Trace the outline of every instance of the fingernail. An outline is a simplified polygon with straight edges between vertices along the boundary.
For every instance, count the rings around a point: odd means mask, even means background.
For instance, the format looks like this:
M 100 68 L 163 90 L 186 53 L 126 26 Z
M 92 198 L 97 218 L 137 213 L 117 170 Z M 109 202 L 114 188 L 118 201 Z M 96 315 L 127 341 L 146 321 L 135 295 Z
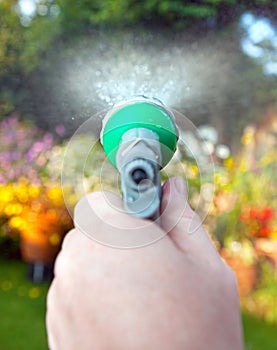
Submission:
M 176 177 L 175 179 L 174 177 L 174 182 L 176 190 L 182 195 L 186 194 L 186 189 L 185 184 L 182 178 L 180 177 Z

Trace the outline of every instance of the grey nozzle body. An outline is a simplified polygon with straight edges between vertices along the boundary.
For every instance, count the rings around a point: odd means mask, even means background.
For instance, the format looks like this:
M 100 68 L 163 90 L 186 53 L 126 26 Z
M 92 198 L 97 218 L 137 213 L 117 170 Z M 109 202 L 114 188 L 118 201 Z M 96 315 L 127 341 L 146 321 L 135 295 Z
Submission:
M 121 175 L 121 182 L 125 211 L 135 216 L 143 218 L 156 219 L 159 215 L 161 192 L 161 181 L 160 177 L 161 159 L 160 143 L 157 134 L 148 129 L 142 128 L 134 128 L 126 132 L 123 136 L 116 156 L 117 166 Z

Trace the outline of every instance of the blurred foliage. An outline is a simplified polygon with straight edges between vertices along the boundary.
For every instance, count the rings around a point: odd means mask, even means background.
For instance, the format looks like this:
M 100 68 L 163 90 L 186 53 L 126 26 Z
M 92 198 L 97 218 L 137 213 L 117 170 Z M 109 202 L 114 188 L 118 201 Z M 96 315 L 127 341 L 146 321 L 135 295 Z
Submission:
M 53 76 L 59 76 L 57 71 L 63 63 L 59 52 L 65 51 L 68 57 L 77 55 L 73 43 L 80 42 L 86 37 L 91 41 L 95 30 L 107 33 L 113 32 L 115 28 L 124 28 L 128 30 L 139 27 L 158 33 L 161 29 L 173 33 L 185 31 L 192 33 L 191 44 L 197 46 L 199 42 L 194 43 L 195 38 L 202 39 L 204 44 L 207 32 L 213 32 L 225 42 L 231 43 L 239 52 L 239 33 L 230 24 L 236 23 L 240 15 L 247 10 L 273 18 L 277 8 L 277 3 L 267 0 L 242 1 L 232 0 L 183 1 L 155 0 L 140 1 L 132 0 L 110 0 L 106 1 L 90 0 L 75 1 L 71 0 L 40 0 L 34 2 L 35 12 L 30 17 L 21 14 L 17 0 L 1 0 L 0 6 L 0 119 L 16 108 L 26 115 L 39 121 L 41 126 L 47 128 L 57 117 L 65 119 L 68 114 L 80 114 L 80 110 L 70 106 L 65 99 L 56 103 L 51 95 L 55 82 L 49 78 L 54 70 Z M 196 120 L 211 115 L 226 128 L 225 122 L 234 121 L 224 136 L 229 138 L 236 137 L 237 130 L 244 126 L 246 119 L 251 120 L 259 117 L 262 109 L 269 103 L 276 104 L 277 99 L 274 79 L 263 79 L 261 68 L 245 58 L 239 62 L 235 62 L 238 72 L 226 93 L 226 98 L 218 103 L 210 101 L 201 107 L 193 106 L 191 112 Z M 239 88 L 233 89 L 235 82 Z M 245 78 L 241 80 L 241 71 Z M 60 96 L 66 92 L 59 91 Z M 216 41 L 212 37 L 210 42 Z M 198 97 L 202 101 L 202 96 Z
M 261 11 L 276 9 L 276 4 L 269 0 L 240 1 L 236 0 L 217 0 L 195 1 L 187 1 L 177 0 L 173 1 L 167 0 L 148 0 L 144 1 L 130 0 L 110 0 L 105 2 L 97 0 L 92 1 L 86 0 L 77 2 L 70 0 L 59 0 L 56 2 L 60 5 L 62 12 L 62 22 L 65 27 L 72 30 L 81 30 L 86 27 L 93 26 L 131 26 L 135 24 L 142 23 L 152 25 L 163 25 L 170 26 L 174 28 L 181 28 L 185 26 L 198 25 L 202 22 L 212 26 L 230 23 L 246 8 Z
M 69 210 L 72 210 L 79 199 L 86 194 L 93 191 L 100 191 L 103 187 L 107 190 L 111 190 L 115 192 L 118 190 L 118 172 L 107 160 L 99 140 L 93 139 L 91 135 L 85 134 L 77 134 L 71 138 L 70 142 L 66 141 L 54 147 L 49 157 L 49 161 L 47 165 L 47 172 L 50 178 L 60 182 L 62 178 L 63 195 Z
M 59 244 L 66 230 L 71 227 L 71 221 L 63 201 L 64 200 L 71 211 L 77 200 L 87 192 L 104 189 L 118 192 L 118 173 L 105 159 L 102 147 L 90 134 L 77 134 L 70 140 L 57 145 L 47 133 L 43 134 L 31 124 L 21 123 L 14 117 L 2 121 L 3 134 L 1 138 L 3 142 L 0 155 L 0 166 L 7 166 L 6 177 L 2 179 L 0 187 L 0 255 L 11 253 L 8 257 L 15 257 L 19 236 L 36 242 L 45 240 L 55 246 Z M 277 238 L 276 221 L 273 217 L 277 210 L 276 163 L 276 137 L 269 137 L 274 129 L 268 128 L 258 141 L 254 137 L 253 127 L 248 127 L 242 138 L 242 149 L 240 154 L 223 158 L 216 155 L 217 145 L 211 155 L 215 163 L 215 196 L 213 201 L 213 185 L 210 178 L 202 176 L 198 163 L 192 160 L 189 151 L 181 145 L 173 160 L 162 172 L 163 181 L 170 176 L 179 175 L 185 177 L 188 184 L 190 202 L 193 207 L 197 207 L 202 194 L 206 193 L 202 199 L 211 209 L 211 214 L 206 222 L 209 232 L 215 232 L 224 247 L 238 253 L 249 263 L 253 263 L 254 240 L 259 236 Z M 277 319 L 276 308 L 271 305 L 275 302 L 276 285 L 273 269 L 267 265 L 263 265 L 260 282 L 256 289 L 248 295 L 244 305 L 246 309 L 274 323 Z M 14 145 L 22 140 L 28 139 L 20 154 L 19 165 Z M 12 173 L 8 175 L 8 168 L 20 169 L 20 178 L 17 182 Z M 35 173 L 29 174 L 29 167 L 21 159 L 33 162 Z M 195 140 L 195 149 L 202 150 L 201 138 Z M 241 219 L 245 214 L 245 208 L 250 209 L 246 221 Z M 62 189 L 59 184 L 60 175 L 63 168 Z M 40 173 L 40 166 L 44 169 Z
M 276 268 L 274 272 L 274 270 L 269 262 L 264 259 L 260 267 L 260 279 L 258 284 L 254 290 L 250 294 L 246 296 L 242 299 L 242 305 L 245 310 L 265 320 L 270 323 L 274 323 L 277 324 L 277 302 L 276 304 L 277 296 L 277 279 Z
M 23 49 L 24 44 L 23 39 L 24 33 L 18 17 L 16 13 L 13 9 L 17 1 L 13 0 L 5 0 L 0 2 L 0 25 L 1 29 L 0 34 L 0 72 L 2 76 L 4 74 L 15 68 L 14 67 L 18 61 L 18 57 Z
M 5 116 L 11 113 L 14 109 L 15 101 L 12 91 L 9 89 L 2 89 L 4 90 L 0 91 L 0 119 L 1 121 L 1 117 Z
M 121 27 L 142 24 L 168 26 L 172 28 L 181 27 L 185 25 L 199 27 L 202 20 L 206 27 L 216 27 L 222 23 L 227 24 L 233 21 L 246 9 L 251 9 L 270 13 L 277 8 L 276 3 L 268 0 L 243 1 L 231 0 L 209 0 L 198 2 L 177 0 L 173 1 L 165 0 L 160 1 L 156 0 L 139 1 L 133 0 L 114 0 L 102 1 L 96 0 L 92 1 L 88 0 L 77 1 L 69 0 L 59 0 L 55 2 L 44 0 L 34 2 L 36 9 L 35 14 L 28 18 L 20 12 L 17 0 L 1 0 L 0 5 L 0 77 L 11 72 L 29 72 L 37 66 L 42 55 L 50 46 L 53 40 L 61 37 L 65 40 L 69 40 L 71 36 L 75 36 L 87 30 L 99 27 Z M 39 10 L 42 5 L 46 8 L 43 12 Z
M 258 145 L 255 146 L 254 131 L 252 127 L 248 127 L 242 137 L 242 148 L 240 154 L 234 157 L 230 157 L 224 161 L 223 166 L 217 168 L 215 175 L 216 192 L 212 214 L 216 219 L 213 231 L 222 244 L 226 245 L 233 241 L 254 240 L 255 238 L 268 237 L 277 238 L 277 224 L 276 220 L 277 204 L 277 199 L 276 166 L 277 162 L 276 141 L 265 149 L 262 154 L 258 155 Z
M 59 33 L 59 21 L 54 16 L 42 16 L 38 15 L 34 17 L 29 27 L 20 17 L 18 7 L 18 1 L 14 0 L 2 0 L 0 3 L 0 120 L 9 114 L 18 106 L 22 106 L 22 109 L 31 104 L 32 94 L 28 85 L 28 79 L 29 73 L 35 70 L 39 65 L 43 56 L 49 48 Z
M 17 4 L 17 0 L 4 0 L 0 2 L 0 78 L 7 74 L 16 73 L 29 72 L 35 68 L 38 64 L 42 54 L 49 46 L 53 38 L 58 32 L 59 25 L 57 19 L 50 16 L 36 16 L 32 21 L 31 26 L 23 26 L 20 21 L 20 17 L 18 13 Z

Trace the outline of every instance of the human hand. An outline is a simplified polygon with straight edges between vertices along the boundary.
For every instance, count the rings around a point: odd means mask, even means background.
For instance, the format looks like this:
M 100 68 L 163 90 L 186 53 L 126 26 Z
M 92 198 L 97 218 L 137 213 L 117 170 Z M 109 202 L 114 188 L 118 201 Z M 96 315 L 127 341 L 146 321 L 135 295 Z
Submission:
M 90 239 L 77 228 L 73 230 L 66 236 L 55 266 L 55 276 L 48 294 L 47 303 L 47 327 L 50 350 L 98 349 L 103 350 L 134 350 L 138 349 L 163 350 L 193 350 L 202 349 L 225 350 L 243 349 L 238 292 L 234 274 L 221 259 L 195 214 L 187 204 L 185 185 L 180 178 L 172 178 L 163 187 L 161 227 L 152 222 L 132 217 L 124 213 L 120 213 L 105 202 L 102 192 L 93 193 L 78 203 L 75 210 L 75 222 L 84 229 L 111 236 L 120 232 L 117 228 L 124 224 L 127 235 L 134 236 L 134 232 L 154 238 L 165 236 L 156 242 L 145 247 L 133 249 L 116 249 L 102 245 Z M 117 206 L 121 203 L 119 198 L 110 193 L 105 193 L 108 199 Z M 93 215 L 88 203 L 97 209 L 97 214 Z M 189 227 L 197 227 L 194 233 L 188 234 Z M 106 221 L 100 220 L 99 216 L 106 217 Z

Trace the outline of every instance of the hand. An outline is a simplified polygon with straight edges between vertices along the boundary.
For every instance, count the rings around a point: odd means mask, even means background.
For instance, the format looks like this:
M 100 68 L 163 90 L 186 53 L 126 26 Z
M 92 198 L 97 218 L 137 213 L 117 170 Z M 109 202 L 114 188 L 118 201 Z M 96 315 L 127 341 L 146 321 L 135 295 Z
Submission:
M 117 227 L 124 223 L 125 231 L 132 236 L 137 226 L 140 232 L 143 224 L 145 233 L 154 237 L 162 236 L 170 228 L 169 233 L 156 242 L 145 247 L 133 249 L 117 249 L 108 247 L 95 242 L 77 229 L 72 230 L 66 237 L 55 265 L 55 276 L 47 297 L 47 327 L 50 350 L 90 349 L 101 350 L 182 350 L 186 349 L 243 350 L 239 302 L 236 281 L 233 273 L 221 259 L 195 214 L 187 203 L 185 186 L 181 178 L 172 178 L 163 187 L 161 227 L 149 221 L 136 218 L 119 212 L 106 203 L 102 193 L 93 193 L 80 201 L 75 210 L 75 221 L 78 225 L 104 236 L 108 231 L 111 236 L 117 233 Z M 104 194 L 117 206 L 121 203 L 119 198 L 109 192 Z M 97 215 L 88 214 L 88 202 L 97 210 Z M 198 227 L 194 233 L 188 234 L 188 227 Z M 108 223 L 99 219 L 101 215 L 107 218 Z

